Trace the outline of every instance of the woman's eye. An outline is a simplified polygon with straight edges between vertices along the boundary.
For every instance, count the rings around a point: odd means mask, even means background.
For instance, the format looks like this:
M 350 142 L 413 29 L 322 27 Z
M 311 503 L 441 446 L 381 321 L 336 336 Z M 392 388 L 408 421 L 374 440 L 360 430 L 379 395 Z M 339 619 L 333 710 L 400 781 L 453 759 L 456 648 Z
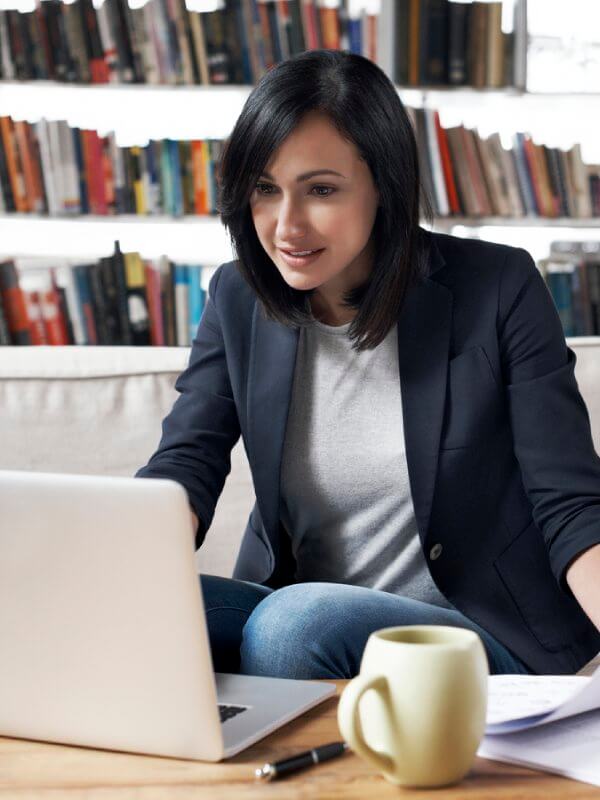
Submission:
M 318 196 L 323 197 L 328 197 L 336 190 L 332 188 L 325 186 L 314 186 L 313 188 L 318 190 L 323 189 L 327 192 L 328 192 L 328 194 L 324 194 L 318 193 Z
M 336 190 L 331 187 L 320 185 L 311 186 L 311 191 L 317 190 L 316 196 L 325 198 L 331 196 Z M 256 183 L 256 190 L 259 195 L 269 196 L 273 193 L 269 190 L 276 188 L 271 185 L 264 183 Z M 324 189 L 324 192 L 320 191 Z

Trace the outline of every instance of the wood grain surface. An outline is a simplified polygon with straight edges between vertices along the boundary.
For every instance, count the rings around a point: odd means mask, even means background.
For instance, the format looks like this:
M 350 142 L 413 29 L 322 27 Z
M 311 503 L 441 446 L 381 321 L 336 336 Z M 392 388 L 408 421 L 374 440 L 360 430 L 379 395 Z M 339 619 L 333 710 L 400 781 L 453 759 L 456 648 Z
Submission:
M 193 798 L 212 800 L 318 798 L 374 800 L 381 798 L 440 798 L 490 800 L 499 798 L 549 800 L 565 800 L 600 797 L 600 788 L 549 774 L 477 758 L 468 776 L 457 785 L 433 790 L 404 789 L 390 784 L 357 756 L 350 753 L 287 778 L 269 783 L 255 782 L 254 770 L 266 762 L 280 759 L 302 750 L 339 739 L 336 716 L 337 698 L 331 698 L 318 707 L 311 710 L 232 759 L 216 764 L 137 755 L 9 738 L 0 738 L 0 798 L 71 800 L 187 800 Z M 338 695 L 346 682 L 337 680 Z

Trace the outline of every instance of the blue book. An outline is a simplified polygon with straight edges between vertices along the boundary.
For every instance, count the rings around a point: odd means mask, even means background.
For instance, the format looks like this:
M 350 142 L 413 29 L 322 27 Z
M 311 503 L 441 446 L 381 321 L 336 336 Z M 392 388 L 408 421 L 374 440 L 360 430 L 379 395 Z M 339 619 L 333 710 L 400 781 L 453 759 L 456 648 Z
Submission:
M 559 315 L 565 336 L 571 336 L 575 335 L 574 317 L 573 313 L 572 278 L 572 268 L 561 271 L 552 269 L 547 272 L 546 281 L 552 296 Z
M 151 140 L 143 149 L 145 153 L 150 186 L 150 196 L 147 200 L 148 210 L 154 214 L 161 208 L 160 185 L 159 172 L 156 159 L 155 142 Z
M 362 23 L 360 18 L 352 18 L 348 17 L 348 28 L 349 50 L 350 52 L 358 55 L 362 55 Z
M 189 265 L 189 330 L 190 341 L 194 341 L 204 308 L 206 291 L 202 288 L 202 275 L 203 269 L 201 265 Z
M 95 344 L 92 329 L 95 333 L 95 325 L 89 275 L 89 265 L 84 264 L 82 265 L 76 265 L 72 267 L 76 295 L 81 319 L 82 319 L 85 340 L 85 344 Z
M 167 140 L 170 155 L 170 159 L 172 180 L 172 208 L 171 213 L 175 216 L 183 216 L 184 213 L 181 174 L 181 167 L 179 155 L 179 142 L 170 139 Z
M 513 150 L 517 172 L 523 198 L 525 204 L 526 214 L 532 214 L 541 215 L 539 210 L 533 189 L 533 181 L 525 153 L 524 148 L 524 134 L 517 132 L 513 138 L 514 146 Z
M 161 191 L 162 203 L 162 212 L 165 214 L 172 214 L 173 194 L 173 187 L 172 168 L 169 149 L 169 140 L 164 139 L 160 143 L 160 168 L 162 192 Z

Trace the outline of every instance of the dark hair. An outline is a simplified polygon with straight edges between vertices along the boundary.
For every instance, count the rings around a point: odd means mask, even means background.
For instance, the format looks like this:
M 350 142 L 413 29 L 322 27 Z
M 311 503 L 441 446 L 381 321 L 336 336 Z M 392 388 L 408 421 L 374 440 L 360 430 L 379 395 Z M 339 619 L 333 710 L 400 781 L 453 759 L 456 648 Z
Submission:
M 348 331 L 356 350 L 371 349 L 381 343 L 397 319 L 408 288 L 421 273 L 424 265 L 424 252 L 419 221 L 420 209 L 431 220 L 431 207 L 421 188 L 416 143 L 411 121 L 392 83 L 381 69 L 367 58 L 345 51 L 322 49 L 303 52 L 274 66 L 265 74 L 249 96 L 224 147 L 217 169 L 218 195 L 217 207 L 231 240 L 241 273 L 257 294 L 266 316 L 289 326 L 306 326 L 312 321 L 309 297 L 314 290 L 297 290 L 287 284 L 259 241 L 251 215 L 250 198 L 257 182 L 272 154 L 309 111 L 319 111 L 326 115 L 344 138 L 353 142 L 370 169 L 380 198 L 372 233 L 375 254 L 373 270 L 368 280 L 345 295 L 344 304 L 358 310 Z

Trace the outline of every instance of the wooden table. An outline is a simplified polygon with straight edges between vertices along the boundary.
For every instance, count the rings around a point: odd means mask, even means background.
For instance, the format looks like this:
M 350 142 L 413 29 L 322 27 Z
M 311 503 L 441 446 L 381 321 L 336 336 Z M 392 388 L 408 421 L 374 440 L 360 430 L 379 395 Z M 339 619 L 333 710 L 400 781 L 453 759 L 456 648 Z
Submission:
M 329 798 L 371 800 L 382 798 L 443 798 L 487 800 L 493 798 L 556 800 L 600 798 L 600 788 L 537 771 L 477 758 L 469 775 L 457 786 L 436 790 L 408 790 L 391 785 L 354 754 L 350 753 L 296 775 L 270 783 L 256 783 L 253 776 L 256 767 L 299 751 L 340 738 L 336 720 L 337 698 L 332 698 L 227 762 L 213 764 L 135 755 L 0 737 L 0 798 L 71 800 L 143 800 L 187 800 L 193 798 L 240 800 L 246 799 Z M 338 680 L 338 693 L 347 682 Z

